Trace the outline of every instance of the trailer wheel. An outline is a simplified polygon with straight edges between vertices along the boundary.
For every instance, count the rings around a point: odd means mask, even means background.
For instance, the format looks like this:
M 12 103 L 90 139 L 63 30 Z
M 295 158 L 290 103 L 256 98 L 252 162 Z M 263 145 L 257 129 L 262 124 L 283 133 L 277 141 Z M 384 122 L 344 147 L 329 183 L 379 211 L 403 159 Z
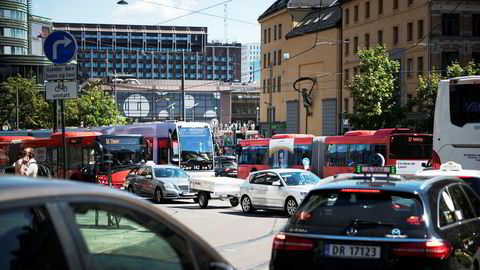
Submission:
M 206 192 L 203 191 L 198 193 L 198 202 L 200 207 L 203 208 L 207 208 L 209 201 L 209 196 L 207 192 Z
M 239 204 L 239 199 L 237 198 L 231 198 L 230 201 L 231 206 L 234 207 L 238 206 Z

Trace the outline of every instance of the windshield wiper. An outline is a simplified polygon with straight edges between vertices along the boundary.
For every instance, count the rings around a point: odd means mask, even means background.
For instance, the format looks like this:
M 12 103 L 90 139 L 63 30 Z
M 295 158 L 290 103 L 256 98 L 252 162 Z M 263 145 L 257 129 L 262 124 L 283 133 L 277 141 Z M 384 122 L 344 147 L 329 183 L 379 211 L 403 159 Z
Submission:
M 356 219 L 355 219 L 350 223 L 349 227 L 357 228 L 362 227 L 382 227 L 380 226 L 388 227 L 392 227 L 396 225 L 395 223 L 389 223 L 378 221 L 368 221 Z

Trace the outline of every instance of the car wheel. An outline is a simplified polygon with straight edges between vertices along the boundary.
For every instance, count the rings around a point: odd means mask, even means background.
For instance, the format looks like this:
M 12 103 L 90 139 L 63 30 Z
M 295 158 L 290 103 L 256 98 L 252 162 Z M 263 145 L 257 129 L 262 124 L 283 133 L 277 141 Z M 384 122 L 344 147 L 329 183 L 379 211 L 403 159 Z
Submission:
M 160 204 L 161 203 L 163 202 L 163 197 L 162 192 L 160 188 L 156 188 L 155 190 L 154 197 L 155 202 Z
M 198 196 L 198 202 L 200 207 L 203 208 L 207 208 L 209 201 L 208 194 L 205 192 L 199 192 L 197 196 Z
M 237 198 L 231 198 L 230 201 L 231 206 L 234 207 L 238 206 L 239 204 L 239 199 Z
M 285 211 L 287 215 L 287 216 L 291 217 L 290 216 L 294 215 L 297 209 L 298 205 L 295 199 L 291 197 L 288 197 L 285 204 Z
M 241 205 L 243 212 L 248 213 L 250 213 L 254 211 L 254 209 L 250 199 L 248 196 L 243 196 L 241 200 Z
M 128 186 L 128 190 L 127 188 L 128 192 L 129 192 L 133 194 L 135 194 L 134 189 L 133 191 L 133 186 L 129 185 L 131 186 Z

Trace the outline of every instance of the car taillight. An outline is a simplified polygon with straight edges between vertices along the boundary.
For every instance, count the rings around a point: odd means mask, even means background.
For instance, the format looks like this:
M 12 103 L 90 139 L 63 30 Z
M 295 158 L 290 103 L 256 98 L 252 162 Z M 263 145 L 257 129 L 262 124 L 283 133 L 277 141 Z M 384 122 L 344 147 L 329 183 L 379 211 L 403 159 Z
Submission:
M 359 193 L 380 193 L 380 190 L 374 189 L 341 189 L 341 192 Z
M 397 256 L 401 256 L 418 257 L 429 258 L 444 259 L 449 256 L 452 249 L 451 245 L 447 242 L 437 241 L 427 241 L 429 242 L 415 243 L 407 243 L 395 244 L 392 249 L 393 253 Z
M 224 170 L 225 172 L 229 172 L 230 170 L 230 168 L 225 168 Z
M 312 216 L 311 213 L 304 211 L 299 211 L 301 212 L 297 212 L 295 216 L 298 221 L 305 221 L 311 219 Z
M 439 155 L 434 151 L 433 151 L 432 156 L 432 160 L 431 161 L 433 170 L 434 169 L 440 169 L 441 163 L 441 161 Z
M 306 251 L 311 250 L 315 247 L 315 242 L 312 240 L 304 238 L 286 235 L 284 234 L 277 234 L 274 239 L 273 246 L 273 250 L 279 250 L 302 251 Z

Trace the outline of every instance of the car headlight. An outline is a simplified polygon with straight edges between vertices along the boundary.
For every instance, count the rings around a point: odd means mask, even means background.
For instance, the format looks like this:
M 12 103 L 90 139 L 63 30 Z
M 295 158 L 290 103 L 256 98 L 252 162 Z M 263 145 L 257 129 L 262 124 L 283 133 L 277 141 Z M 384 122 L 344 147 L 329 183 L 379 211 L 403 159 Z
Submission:
M 165 188 L 174 189 L 176 189 L 176 186 L 174 184 L 170 183 L 164 183 Z
M 309 193 L 307 192 L 300 192 L 300 194 L 303 198 L 304 197 Z

